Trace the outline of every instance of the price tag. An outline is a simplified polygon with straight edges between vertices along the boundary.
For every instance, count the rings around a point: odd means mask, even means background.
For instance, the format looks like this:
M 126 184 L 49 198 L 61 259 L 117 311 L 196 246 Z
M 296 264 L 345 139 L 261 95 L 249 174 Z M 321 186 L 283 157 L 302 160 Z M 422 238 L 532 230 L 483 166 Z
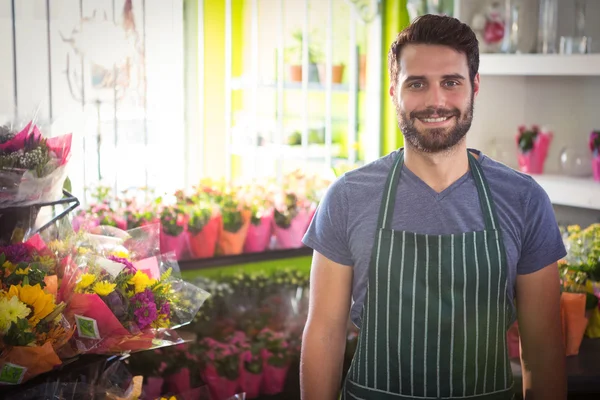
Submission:
M 83 338 L 94 339 L 101 339 L 100 334 L 98 328 L 97 321 L 94 319 L 78 315 L 75 315 L 76 325 L 77 325 L 78 335 Z
M 5 363 L 0 372 L 0 383 L 9 384 L 20 384 L 27 370 L 27 368 L 15 364 L 9 363 Z

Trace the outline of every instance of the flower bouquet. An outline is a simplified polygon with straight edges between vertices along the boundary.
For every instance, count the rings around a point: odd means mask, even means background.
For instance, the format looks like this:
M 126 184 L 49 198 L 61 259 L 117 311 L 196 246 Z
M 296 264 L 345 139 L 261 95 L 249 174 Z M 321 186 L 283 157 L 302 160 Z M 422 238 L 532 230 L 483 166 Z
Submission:
M 227 192 L 222 196 L 221 205 L 221 224 L 217 246 L 217 253 L 220 255 L 236 255 L 242 253 L 248 230 L 250 221 L 250 212 L 242 208 L 237 199 L 235 193 L 231 192 Z
M 187 253 L 185 226 L 185 215 L 182 209 L 178 206 L 164 206 L 160 212 L 161 232 L 160 238 L 161 246 L 161 250 L 164 252 L 174 252 L 178 259 L 182 259 L 185 253 Z
M 277 394 L 282 392 L 284 387 L 291 360 L 290 353 L 290 349 L 284 333 L 265 328 L 258 334 L 257 339 L 261 344 L 261 353 L 263 361 L 263 393 L 269 395 Z
M 288 249 L 299 248 L 303 246 L 302 239 L 310 222 L 312 215 L 311 209 L 303 204 L 295 193 L 287 191 L 279 196 L 279 200 L 276 204 L 274 212 L 274 231 L 276 239 L 277 249 Z
M 17 133 L 6 127 L 0 127 L 0 208 L 33 205 L 44 202 L 54 201 L 62 198 L 62 189 L 66 176 L 66 166 L 70 156 L 72 134 L 51 138 L 44 138 L 36 125 L 32 121 Z
M 534 174 L 542 174 L 545 162 L 548 152 L 550 144 L 553 138 L 553 134 L 546 130 L 542 129 L 538 126 L 534 125 L 528 130 L 523 124 L 519 129 L 516 139 L 517 146 L 519 150 L 518 160 L 520 169 L 522 172 Z
M 188 216 L 187 225 L 187 231 L 190 255 L 196 258 L 204 258 L 213 257 L 215 252 L 218 238 L 220 222 L 220 216 L 215 214 L 213 205 L 206 201 L 198 201 L 197 203 L 186 207 Z
M 51 370 L 62 363 L 56 352 L 69 340 L 73 330 L 63 315 L 65 304 L 56 300 L 57 280 L 54 270 L 56 265 L 37 236 L 31 240 L 25 243 L 0 248 L 0 384 L 19 384 L 37 375 Z
M 592 165 L 594 180 L 600 181 L 600 131 L 592 131 L 590 134 L 589 147 L 593 155 L 592 161 Z
M 65 277 L 61 286 L 61 296 L 69 301 L 65 312 L 67 318 L 78 327 L 73 339 L 71 348 L 76 352 L 109 353 L 143 350 L 179 342 L 179 338 L 171 330 L 190 322 L 209 294 L 173 275 L 179 272 L 175 257 L 172 253 L 154 256 L 144 253 L 139 240 L 126 239 L 119 243 L 114 243 L 112 249 L 108 246 L 99 248 L 98 239 L 93 237 L 96 242 L 89 252 L 77 256 L 74 263 L 77 267 L 65 272 Z M 148 248 L 152 249 L 156 247 L 150 240 L 145 243 Z

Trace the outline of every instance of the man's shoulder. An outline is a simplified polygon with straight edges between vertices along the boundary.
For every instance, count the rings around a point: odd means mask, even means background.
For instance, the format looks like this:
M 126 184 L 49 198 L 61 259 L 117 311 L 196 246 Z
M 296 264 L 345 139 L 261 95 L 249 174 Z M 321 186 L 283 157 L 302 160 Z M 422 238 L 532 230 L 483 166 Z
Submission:
M 344 179 L 346 184 L 350 190 L 355 189 L 360 189 L 364 186 L 375 185 L 381 186 L 381 182 L 386 180 L 390 169 L 391 169 L 396 158 L 398 151 L 392 151 L 392 152 L 360 167 L 345 173 Z

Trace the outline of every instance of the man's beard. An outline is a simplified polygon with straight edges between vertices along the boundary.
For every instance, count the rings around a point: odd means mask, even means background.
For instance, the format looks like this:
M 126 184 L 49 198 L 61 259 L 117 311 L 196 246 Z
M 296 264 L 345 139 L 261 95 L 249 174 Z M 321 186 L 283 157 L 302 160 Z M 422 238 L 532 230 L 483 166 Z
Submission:
M 411 112 L 410 117 L 404 112 L 400 110 L 396 102 L 394 102 L 398 119 L 398 124 L 400 129 L 403 134 L 407 144 L 419 151 L 426 153 L 434 153 L 443 152 L 449 150 L 459 143 L 463 139 L 470 128 L 472 123 L 474 106 L 474 95 L 472 95 L 470 102 L 466 108 L 466 112 L 462 113 L 459 109 L 428 108 L 424 110 Z M 415 126 L 416 120 L 431 117 L 433 114 L 437 117 L 453 117 L 457 120 L 453 127 L 445 128 L 432 128 L 421 131 Z

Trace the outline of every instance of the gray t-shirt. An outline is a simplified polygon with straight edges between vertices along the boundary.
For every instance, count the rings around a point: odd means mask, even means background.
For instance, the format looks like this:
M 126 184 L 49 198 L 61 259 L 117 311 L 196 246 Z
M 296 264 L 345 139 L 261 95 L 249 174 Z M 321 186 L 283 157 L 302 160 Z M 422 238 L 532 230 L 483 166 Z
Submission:
M 321 202 L 302 242 L 333 261 L 354 268 L 352 295 L 351 320 L 359 327 L 366 290 L 370 258 L 376 230 L 378 213 L 387 176 L 399 152 L 395 151 L 375 161 L 343 175 L 331 185 Z M 514 170 L 484 155 L 477 150 L 469 149 L 479 156 L 479 160 L 493 196 L 507 253 L 510 303 L 514 306 L 514 301 L 516 275 L 532 273 L 564 257 L 566 252 L 550 200 L 544 190 L 529 176 Z M 474 179 L 469 171 L 441 193 L 437 193 L 413 173 L 404 166 L 400 177 L 392 225 L 392 229 L 431 235 L 453 234 L 483 230 L 485 226 Z

